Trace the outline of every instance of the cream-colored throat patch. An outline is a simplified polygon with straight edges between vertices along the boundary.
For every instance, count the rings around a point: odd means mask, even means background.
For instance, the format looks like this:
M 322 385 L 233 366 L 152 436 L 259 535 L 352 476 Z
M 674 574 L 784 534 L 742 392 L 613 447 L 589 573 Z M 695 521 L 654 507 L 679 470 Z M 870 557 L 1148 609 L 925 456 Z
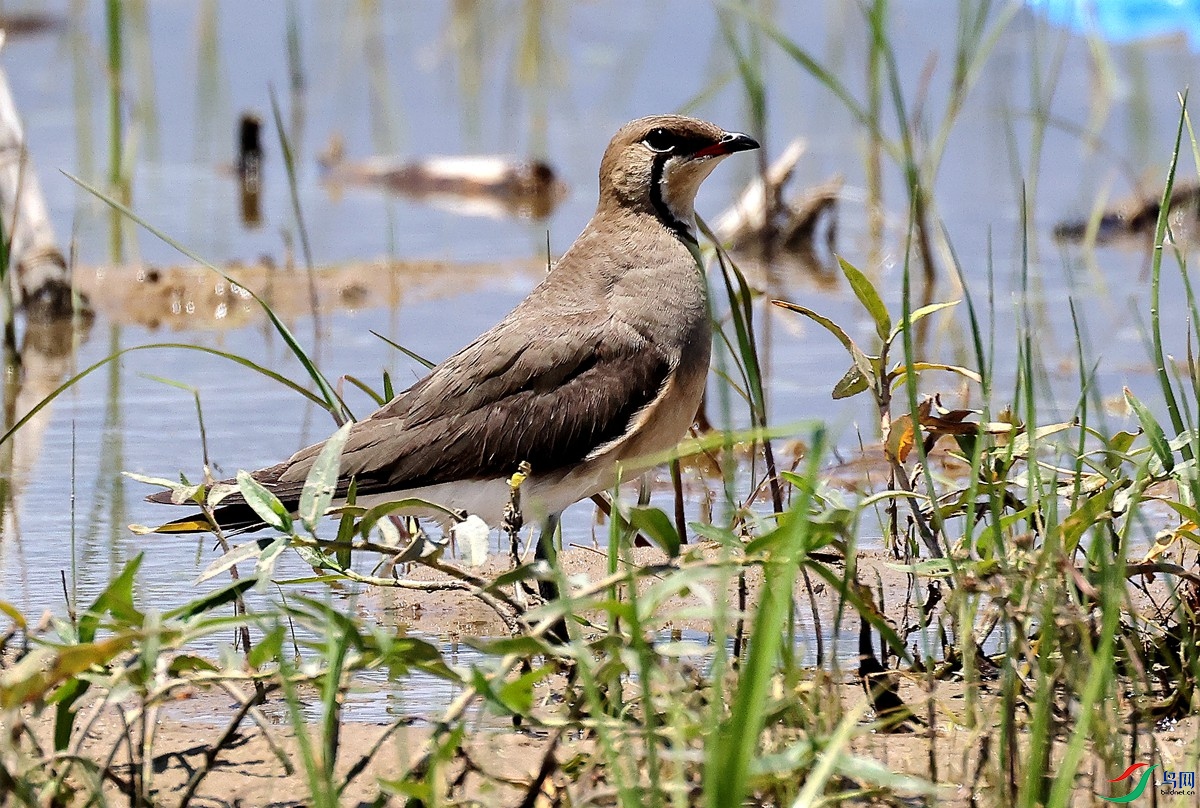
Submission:
M 687 228 L 694 235 L 696 229 L 694 205 L 696 195 L 701 184 L 724 157 L 723 155 L 707 159 L 695 160 L 671 156 L 664 164 L 658 190 L 663 204 L 672 219 Z

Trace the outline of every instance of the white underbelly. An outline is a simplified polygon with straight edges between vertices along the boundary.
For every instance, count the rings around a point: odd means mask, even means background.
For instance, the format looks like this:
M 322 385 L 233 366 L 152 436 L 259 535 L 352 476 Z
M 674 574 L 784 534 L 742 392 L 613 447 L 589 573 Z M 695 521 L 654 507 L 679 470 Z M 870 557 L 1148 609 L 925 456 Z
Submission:
M 357 497 L 356 504 L 365 508 L 406 499 L 417 499 L 453 510 L 475 515 L 484 520 L 493 529 L 500 527 L 506 507 L 510 501 L 512 493 L 507 479 L 451 482 L 384 494 L 371 494 Z M 606 487 L 609 482 L 594 472 L 546 480 L 533 476 L 521 486 L 521 506 L 523 521 L 531 525 L 540 524 L 548 515 L 558 513 L 574 503 Z M 445 524 L 447 520 L 444 513 L 427 506 L 415 505 L 396 512 L 434 519 Z

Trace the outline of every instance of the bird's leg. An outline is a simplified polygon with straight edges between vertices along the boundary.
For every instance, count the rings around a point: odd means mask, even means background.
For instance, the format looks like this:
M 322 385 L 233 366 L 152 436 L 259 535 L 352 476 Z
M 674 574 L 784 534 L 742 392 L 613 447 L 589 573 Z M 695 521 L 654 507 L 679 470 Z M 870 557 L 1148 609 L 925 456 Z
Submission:
M 554 542 L 559 525 L 561 514 L 556 513 L 548 516 L 542 526 L 535 549 L 535 559 L 547 562 L 552 569 L 557 567 L 557 549 Z M 546 631 L 546 637 L 556 643 L 565 644 L 570 641 L 565 620 L 559 617 Z M 561 597 L 556 581 L 549 579 L 539 579 L 538 584 L 538 592 L 543 602 L 550 602 Z
M 554 540 L 560 521 L 560 514 L 556 513 L 548 516 L 542 525 L 535 548 L 535 560 L 546 561 L 552 568 L 556 565 L 557 557 L 557 550 Z M 538 583 L 539 594 L 545 603 L 556 599 L 560 596 L 557 585 L 553 580 L 541 579 Z

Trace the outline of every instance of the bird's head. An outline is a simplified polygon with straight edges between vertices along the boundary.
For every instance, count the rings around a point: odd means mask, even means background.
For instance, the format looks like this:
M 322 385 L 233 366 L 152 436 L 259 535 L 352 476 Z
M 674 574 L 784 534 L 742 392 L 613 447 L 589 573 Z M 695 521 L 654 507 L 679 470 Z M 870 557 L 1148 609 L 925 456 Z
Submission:
M 731 153 L 758 148 L 760 144 L 744 134 L 726 131 L 711 123 L 679 115 L 661 115 L 642 118 L 628 123 L 616 133 L 605 152 L 600 169 L 600 211 L 609 206 L 631 207 L 653 213 L 668 227 L 690 237 L 694 219 L 694 200 L 700 185 L 720 160 Z

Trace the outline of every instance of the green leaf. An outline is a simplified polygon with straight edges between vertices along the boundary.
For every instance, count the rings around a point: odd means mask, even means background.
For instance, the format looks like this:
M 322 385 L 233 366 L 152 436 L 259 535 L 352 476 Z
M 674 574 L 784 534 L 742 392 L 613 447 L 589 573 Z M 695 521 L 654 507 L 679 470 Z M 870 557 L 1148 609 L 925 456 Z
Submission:
M 336 558 L 315 547 L 299 544 L 292 547 L 304 563 L 316 570 L 331 570 L 337 572 L 342 572 L 347 568 L 339 564 Z
M 836 337 L 851 356 L 855 365 L 868 380 L 873 380 L 875 376 L 872 364 L 868 356 L 864 353 L 843 328 L 827 318 L 806 307 L 786 301 L 777 299 L 771 301 L 775 306 L 801 314 L 819 324 Z
M 909 322 L 913 324 L 926 317 L 937 312 L 957 305 L 959 301 L 944 302 L 936 303 L 920 307 L 910 313 Z M 888 335 L 886 341 L 889 345 L 901 333 L 904 327 L 903 321 L 894 326 L 892 330 Z
M 1115 471 L 1121 464 L 1133 443 L 1141 432 L 1130 432 L 1122 431 L 1108 439 L 1108 447 L 1105 451 L 1104 464 L 1110 471 Z
M 89 375 L 101 368 L 119 359 L 126 354 L 138 351 L 165 349 L 191 350 L 220 357 L 235 362 L 267 376 L 321 406 L 327 406 L 326 401 L 295 382 L 237 355 L 202 346 L 180 343 L 155 343 L 145 345 L 131 346 L 104 357 L 68 379 L 57 387 L 28 411 L 0 436 L 0 445 L 9 440 L 28 422 L 64 392 Z
M 272 579 L 275 567 L 282 552 L 289 544 L 289 538 L 285 536 L 280 536 L 263 549 L 259 555 L 255 565 L 256 590 L 260 592 L 265 591 Z
M 337 536 L 338 548 L 335 552 L 335 559 L 339 568 L 343 570 L 348 568 L 351 564 L 351 546 L 354 536 L 354 524 L 355 514 L 344 510 L 339 515 L 339 522 Z M 357 480 L 352 476 L 348 485 L 346 497 L 347 506 L 353 507 L 357 496 Z
M 463 637 L 462 642 L 468 646 L 484 654 L 499 656 L 514 654 L 522 656 L 553 655 L 552 646 L 546 641 L 536 637 L 524 635 L 492 639 L 469 637 Z
M 22 703 L 43 699 L 51 689 L 66 690 L 73 694 L 71 701 L 81 693 L 80 684 L 87 685 L 76 676 L 94 665 L 104 666 L 133 646 L 138 637 L 137 632 L 123 632 L 97 642 L 38 649 L 28 654 L 17 663 L 5 669 L 0 679 L 0 709 L 8 710 Z M 58 701 L 60 712 L 64 707 L 64 702 Z
M 914 372 L 919 372 L 929 370 L 939 370 L 957 374 L 977 383 L 983 382 L 981 376 L 976 372 L 961 366 L 931 362 L 912 362 L 911 366 Z M 888 373 L 888 379 L 894 379 L 898 377 L 902 378 L 907 376 L 908 368 L 905 364 L 900 364 Z
M 867 276 L 839 255 L 837 260 L 852 290 L 860 302 L 873 319 L 877 333 L 881 340 L 886 340 L 891 329 L 891 318 L 878 292 L 875 287 Z
M 92 643 L 95 639 L 101 616 L 106 613 L 129 624 L 141 625 L 144 616 L 133 606 L 133 586 L 144 555 L 140 553 L 129 561 L 118 576 L 114 578 L 86 611 L 80 616 L 76 640 L 80 643 Z M 54 732 L 55 751 L 66 750 L 70 741 L 76 715 L 72 705 L 89 689 L 89 683 L 80 679 L 74 679 L 65 683 L 56 694 L 57 705 Z
M 1147 407 L 1126 387 L 1123 392 L 1126 400 L 1137 416 L 1155 454 L 1159 459 L 1168 474 L 1174 469 L 1174 459 L 1164 431 Z
M 930 577 L 947 577 L 955 571 L 955 566 L 947 558 L 934 558 L 910 564 L 901 564 L 885 563 L 887 567 L 904 573 Z
M 1169 507 L 1177 512 L 1181 517 L 1194 523 L 1200 526 L 1200 510 L 1176 501 L 1170 497 L 1155 498 L 1155 500 Z
M 10 603 L 5 601 L 0 601 L 0 612 L 10 618 L 13 622 L 15 627 L 23 632 L 27 626 L 25 618 L 17 608 Z
M 628 521 L 638 530 L 660 547 L 672 558 L 677 557 L 681 546 L 681 540 L 675 527 L 665 513 L 657 508 L 639 506 L 629 510 Z
M 315 536 L 318 523 L 332 503 L 337 487 L 342 452 L 350 431 L 352 424 L 348 423 L 337 430 L 323 445 L 307 476 L 299 502 L 298 515 L 308 532 Z
M 384 517 L 400 511 L 423 511 L 448 516 L 455 520 L 459 519 L 461 514 L 447 507 L 419 498 L 405 498 L 393 502 L 383 503 L 370 508 L 363 516 L 359 524 L 359 532 L 364 538 L 368 536 L 372 528 Z
M 212 485 L 207 492 L 205 497 L 207 506 L 211 509 L 215 510 L 224 499 L 230 496 L 238 493 L 237 485 L 224 482 L 219 482 Z
M 828 91 L 837 97 L 860 123 L 874 131 L 879 132 L 879 115 L 868 115 L 868 110 L 856 100 L 847 87 L 841 83 L 835 71 L 826 68 L 791 39 L 768 18 L 752 11 L 751 7 L 740 4 L 729 4 L 728 8 L 733 12 L 741 14 L 753 23 L 803 69 L 809 73 Z
M 277 625 L 260 639 L 249 652 L 247 656 L 247 665 L 252 669 L 260 669 L 265 665 L 278 659 L 282 652 L 282 646 L 285 635 L 284 626 Z
M 197 672 L 212 673 L 217 673 L 221 670 L 211 662 L 201 657 L 189 654 L 183 654 L 173 657 L 168 668 L 169 675 L 177 677 L 189 673 Z
M 711 590 L 724 573 L 711 567 L 698 567 L 682 568 L 651 579 L 653 583 L 644 590 L 637 598 L 637 613 L 640 619 L 648 624 L 662 618 L 661 610 L 671 598 L 696 591 Z M 661 651 L 661 647 L 657 643 L 655 649 Z M 711 606 L 700 607 L 705 610 Z
M 144 556 L 140 553 L 128 563 L 117 577 L 113 579 L 81 617 L 79 622 L 78 641 L 83 642 L 93 642 L 95 638 L 101 615 L 108 614 L 118 621 L 140 626 L 144 618 L 141 612 L 134 607 L 133 589 L 137 574 Z
M 534 563 L 526 563 L 500 574 L 486 586 L 484 591 L 491 592 L 497 591 L 507 586 L 526 581 L 538 579 Z
M 414 352 L 379 333 L 373 330 L 369 330 L 371 334 L 402 353 L 406 356 L 424 366 L 426 370 L 434 368 L 436 363 Z M 390 379 L 385 371 L 384 377 L 385 379 L 385 391 L 390 383 Z M 389 401 L 395 396 L 384 394 Z
M 1083 534 L 1099 521 L 1104 513 L 1109 509 L 1114 496 L 1121 486 L 1113 485 L 1088 498 L 1072 513 L 1062 522 L 1061 527 L 1063 551 L 1068 556 L 1074 552 Z
M 195 580 L 194 584 L 200 584 L 229 569 L 239 563 L 258 557 L 262 550 L 270 544 L 271 539 L 258 539 L 236 546 L 213 561 L 205 569 Z
M 554 673 L 554 666 L 545 665 L 506 683 L 496 691 L 497 698 L 507 709 L 516 714 L 525 715 L 531 710 L 533 703 L 533 688 L 535 684 L 547 678 Z
M 133 472 L 123 471 L 122 475 L 137 482 L 153 485 L 173 490 L 180 488 L 189 488 L 192 486 L 187 486 L 182 484 L 178 481 L 162 478 L 142 475 Z
M 712 784 L 708 805 L 723 807 L 741 805 L 748 789 L 750 763 L 756 756 L 775 677 L 786 624 L 791 606 L 795 579 L 810 539 L 811 524 L 807 517 L 811 501 L 811 491 L 802 488 L 790 508 L 781 518 L 778 526 L 765 537 L 772 548 L 763 565 L 763 575 L 772 585 L 763 588 L 751 631 L 748 649 L 735 691 L 729 696 L 729 714 L 705 742 L 704 773 L 706 784 Z M 817 459 L 822 455 L 823 434 L 819 429 L 813 438 L 805 476 L 816 477 Z
M 162 617 L 166 620 L 177 619 L 185 619 L 211 611 L 235 600 L 256 582 L 253 578 L 240 579 L 165 613 Z
M 239 491 L 248 504 L 267 525 L 281 532 L 290 533 L 292 529 L 292 517 L 285 507 L 275 495 L 263 486 L 249 473 L 245 471 L 239 471 L 236 477 Z
M 742 548 L 742 539 L 728 528 L 706 523 L 692 522 L 689 527 L 695 535 L 729 548 Z
M 1031 449 L 1046 438 L 1058 433 L 1071 429 L 1078 425 L 1073 422 L 1061 422 L 1039 427 L 1031 432 L 1022 432 L 1012 437 L 1011 442 L 1011 452 L 1013 457 L 1025 457 L 1030 454 Z M 1006 426 L 1001 422 L 984 424 L 984 429 L 995 434 L 1003 434 Z
M 382 657 L 394 680 L 414 668 L 450 682 L 461 684 L 465 681 L 464 675 L 448 666 L 445 661 L 439 648 L 433 644 L 411 637 L 400 637 L 392 640 Z
M 831 398 L 838 400 L 854 396 L 869 389 L 871 383 L 863 374 L 857 365 L 852 365 L 833 389 Z

